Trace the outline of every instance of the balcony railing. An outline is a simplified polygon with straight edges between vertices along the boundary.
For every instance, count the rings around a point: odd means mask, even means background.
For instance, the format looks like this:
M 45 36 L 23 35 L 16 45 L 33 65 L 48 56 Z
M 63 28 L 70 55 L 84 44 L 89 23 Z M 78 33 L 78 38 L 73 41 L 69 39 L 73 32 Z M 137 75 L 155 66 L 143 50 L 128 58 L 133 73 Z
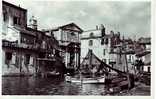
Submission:
M 4 40 L 2 40 L 2 46 L 5 47 L 18 47 L 18 41 L 12 42 Z
M 33 44 L 26 44 L 24 43 L 18 44 L 18 41 L 12 42 L 4 40 L 2 40 L 2 46 L 5 47 L 13 47 L 11 48 L 15 47 L 13 48 L 19 48 L 32 49 L 37 49 L 37 44 L 31 45 Z

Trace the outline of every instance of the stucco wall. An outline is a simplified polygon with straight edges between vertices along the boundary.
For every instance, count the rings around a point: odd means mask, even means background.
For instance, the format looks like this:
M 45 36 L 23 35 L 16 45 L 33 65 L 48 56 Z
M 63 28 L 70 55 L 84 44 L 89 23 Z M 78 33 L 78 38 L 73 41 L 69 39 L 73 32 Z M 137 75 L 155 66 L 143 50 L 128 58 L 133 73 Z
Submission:
M 32 53 L 29 54 L 31 55 L 30 58 L 29 63 L 27 66 L 25 63 L 25 57 L 26 59 L 25 54 L 27 53 L 23 52 L 19 52 L 14 50 L 15 51 L 7 49 L 3 49 L 2 52 L 2 76 L 17 76 L 21 74 L 26 75 L 31 75 L 35 74 L 36 59 L 36 55 Z M 6 52 L 8 52 L 12 53 L 12 57 L 10 61 L 7 62 L 8 64 L 8 65 L 6 64 Z
M 109 55 L 110 49 L 110 44 L 107 45 L 103 44 L 105 45 L 101 45 L 101 38 L 96 38 L 98 39 L 86 39 L 88 40 L 84 39 L 86 40 L 81 40 L 81 61 L 82 63 L 82 59 L 87 55 L 89 49 L 92 49 L 93 53 L 100 59 L 102 59 L 100 60 L 106 59 L 106 63 L 109 64 L 109 60 L 111 57 L 110 53 Z M 92 40 L 93 41 L 93 45 L 91 46 L 89 46 L 89 40 Z M 104 48 L 105 50 L 105 55 L 104 52 Z

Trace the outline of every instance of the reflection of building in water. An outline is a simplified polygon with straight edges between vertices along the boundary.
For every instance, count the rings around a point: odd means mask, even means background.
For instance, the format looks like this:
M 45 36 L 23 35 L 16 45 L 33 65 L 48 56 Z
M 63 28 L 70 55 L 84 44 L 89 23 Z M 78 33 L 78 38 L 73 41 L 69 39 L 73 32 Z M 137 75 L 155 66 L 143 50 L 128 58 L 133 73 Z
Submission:
M 80 34 L 82 33 L 82 29 L 78 27 L 75 23 L 71 23 L 69 24 L 65 24 L 67 25 L 60 26 L 54 29 L 45 30 L 47 34 L 52 35 L 50 34 L 54 35 L 54 36 L 59 42 L 60 48 L 61 46 L 62 52 L 59 54 L 64 57 L 64 61 L 67 68 L 75 68 L 80 65 Z

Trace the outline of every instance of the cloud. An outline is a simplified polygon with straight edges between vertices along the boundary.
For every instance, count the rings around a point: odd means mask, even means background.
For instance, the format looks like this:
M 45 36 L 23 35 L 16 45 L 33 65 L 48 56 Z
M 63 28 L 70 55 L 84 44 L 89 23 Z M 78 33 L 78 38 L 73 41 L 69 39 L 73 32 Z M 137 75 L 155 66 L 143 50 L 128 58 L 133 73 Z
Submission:
M 33 15 L 37 17 L 38 21 L 38 24 L 40 29 L 54 27 L 59 25 L 66 24 L 72 22 L 74 22 L 79 25 L 82 29 L 86 30 L 91 29 L 95 29 L 96 24 L 97 25 L 104 24 L 106 28 L 107 31 L 114 30 L 115 32 L 120 31 L 122 35 L 133 37 L 136 36 L 136 37 L 143 36 L 150 36 L 150 25 L 151 15 L 150 6 L 151 8 L 150 2 L 141 2 L 115 1 L 96 1 L 92 2 L 86 1 L 65 1 L 61 2 L 53 1 L 36 1 L 24 0 L 22 1 L 16 0 L 15 4 L 20 4 L 20 5 L 28 10 L 28 19 Z M 13 0 L 8 1 L 13 3 Z

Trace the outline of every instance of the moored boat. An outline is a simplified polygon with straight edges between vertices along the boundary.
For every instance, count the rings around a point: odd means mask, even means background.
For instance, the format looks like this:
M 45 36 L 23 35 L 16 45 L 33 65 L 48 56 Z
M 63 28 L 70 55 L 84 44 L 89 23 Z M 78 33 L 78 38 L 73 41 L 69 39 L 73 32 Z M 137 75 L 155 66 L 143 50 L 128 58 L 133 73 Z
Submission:
M 74 78 L 70 76 L 66 76 L 65 79 L 67 82 L 77 83 L 90 84 L 98 84 L 102 83 L 100 84 L 105 83 L 105 77 L 104 76 L 100 77 L 88 78 Z
M 105 82 L 105 76 L 104 71 L 105 69 L 103 65 L 102 67 L 102 63 L 103 61 L 98 58 L 92 51 L 93 50 L 89 50 L 87 56 L 86 54 L 85 58 L 83 58 L 81 65 L 77 68 L 74 70 L 77 71 L 77 74 L 76 74 L 72 76 L 71 75 L 69 72 L 70 75 L 67 74 L 65 78 L 66 81 L 68 82 L 75 83 L 90 84 L 100 84 L 100 83 L 104 84 Z

